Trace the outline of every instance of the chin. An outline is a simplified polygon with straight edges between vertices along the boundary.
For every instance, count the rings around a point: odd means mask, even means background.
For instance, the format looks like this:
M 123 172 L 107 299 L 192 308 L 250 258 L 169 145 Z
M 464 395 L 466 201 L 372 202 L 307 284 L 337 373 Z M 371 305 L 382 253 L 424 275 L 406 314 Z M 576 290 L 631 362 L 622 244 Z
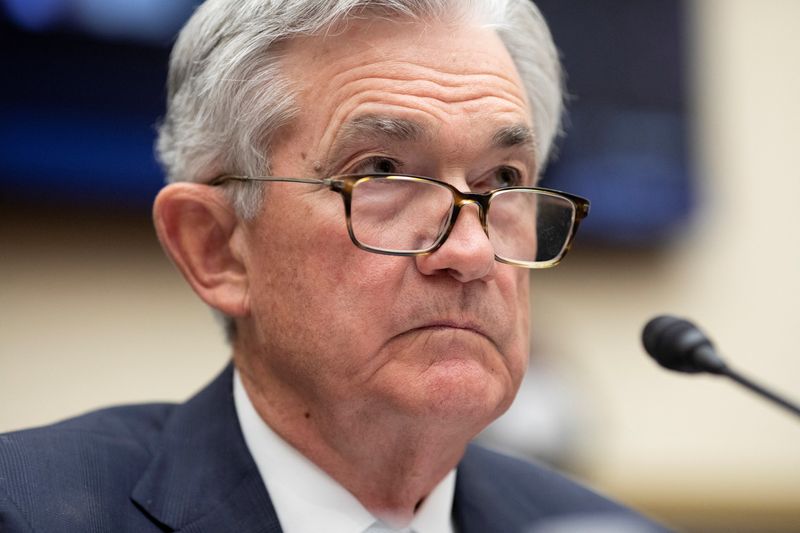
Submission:
M 391 361 L 381 368 L 379 388 L 387 395 L 393 411 L 430 424 L 443 424 L 457 431 L 473 431 L 477 433 L 508 409 L 512 402 L 524 372 L 522 353 L 512 350 L 502 353 L 482 335 L 458 331 L 428 331 L 423 334 L 410 335 L 403 338 L 401 343 L 393 345 L 390 352 L 382 354 L 382 358 Z
M 462 421 L 467 424 L 475 425 L 477 433 L 508 409 L 514 397 L 515 389 L 504 372 L 492 372 L 473 360 L 445 360 L 432 365 L 426 372 L 421 384 L 425 389 L 418 392 L 418 398 L 426 404 L 422 408 L 435 418 L 439 418 L 444 422 Z

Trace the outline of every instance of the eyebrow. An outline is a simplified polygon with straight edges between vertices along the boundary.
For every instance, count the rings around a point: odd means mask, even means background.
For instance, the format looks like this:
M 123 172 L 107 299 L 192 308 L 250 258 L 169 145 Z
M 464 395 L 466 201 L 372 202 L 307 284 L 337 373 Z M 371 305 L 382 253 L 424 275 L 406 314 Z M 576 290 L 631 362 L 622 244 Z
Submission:
M 343 124 L 330 152 L 332 159 L 326 167 L 324 173 L 330 170 L 331 164 L 345 153 L 350 145 L 357 144 L 365 139 L 384 139 L 401 142 L 414 142 L 422 140 L 431 140 L 430 131 L 423 125 L 412 120 L 380 115 L 363 115 Z M 535 165 L 537 148 L 536 136 L 531 128 L 524 124 L 516 124 L 499 128 L 491 137 L 490 146 L 494 148 L 523 148 Z
M 392 117 L 373 115 L 366 115 L 357 118 L 345 125 L 340 138 L 347 143 L 349 137 L 364 136 L 372 136 L 377 135 L 390 138 L 399 141 L 414 141 L 419 139 L 425 135 L 425 128 L 420 124 L 411 120 Z
M 426 136 L 426 129 L 419 123 L 411 120 L 377 115 L 365 115 L 356 118 L 344 124 L 333 147 L 332 153 L 337 154 L 350 144 L 357 143 L 364 139 L 384 139 L 396 141 L 412 142 Z
M 503 127 L 496 131 L 492 138 L 492 146 L 499 148 L 515 148 L 520 147 L 527 151 L 533 162 L 537 164 L 537 139 L 533 129 L 523 124 L 519 124 Z
M 429 136 L 425 127 L 419 123 L 411 120 L 381 115 L 362 115 L 344 124 L 338 133 L 329 154 L 328 162 L 317 172 L 326 175 L 338 164 L 341 157 L 348 152 L 350 146 L 359 144 L 365 140 L 371 141 L 384 139 L 399 142 L 413 142 Z

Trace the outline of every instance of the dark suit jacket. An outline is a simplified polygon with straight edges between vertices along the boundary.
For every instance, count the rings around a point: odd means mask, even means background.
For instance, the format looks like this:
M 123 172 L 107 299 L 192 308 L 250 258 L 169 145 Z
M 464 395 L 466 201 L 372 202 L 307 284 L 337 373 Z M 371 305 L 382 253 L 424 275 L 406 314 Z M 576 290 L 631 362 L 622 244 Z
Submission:
M 181 531 L 186 532 L 281 532 L 281 527 L 259 473 L 243 439 L 235 411 L 232 393 L 232 370 L 230 366 L 207 387 L 184 405 L 154 404 L 112 408 L 95 412 L 51 426 L 0 436 L 0 532 L 56 532 L 60 533 Z M 453 515 L 460 533 L 524 532 L 537 522 L 563 513 L 619 513 L 634 516 L 619 506 L 546 469 L 497 454 L 471 445 L 458 467 Z

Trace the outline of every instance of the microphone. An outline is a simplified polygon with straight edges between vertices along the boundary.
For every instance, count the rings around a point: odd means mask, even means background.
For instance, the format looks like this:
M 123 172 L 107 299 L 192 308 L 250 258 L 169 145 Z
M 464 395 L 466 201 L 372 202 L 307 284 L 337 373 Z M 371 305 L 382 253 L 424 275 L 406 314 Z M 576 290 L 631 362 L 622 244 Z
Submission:
M 710 339 L 696 326 L 687 320 L 669 315 L 663 315 L 651 319 L 643 329 L 642 340 L 645 350 L 662 366 L 671 370 L 688 373 L 700 373 L 704 372 L 727 377 L 799 416 L 800 408 L 786 399 L 746 378 L 729 367 L 717 353 Z

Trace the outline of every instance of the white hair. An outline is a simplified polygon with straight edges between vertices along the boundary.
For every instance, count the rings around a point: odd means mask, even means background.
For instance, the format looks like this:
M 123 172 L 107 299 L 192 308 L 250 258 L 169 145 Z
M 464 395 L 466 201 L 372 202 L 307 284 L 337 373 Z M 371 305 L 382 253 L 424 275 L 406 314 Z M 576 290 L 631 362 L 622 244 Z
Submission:
M 270 171 L 270 146 L 273 135 L 297 114 L 294 83 L 281 73 L 279 44 L 295 37 L 319 35 L 333 30 L 356 15 L 364 16 L 377 11 L 379 16 L 423 20 L 468 20 L 494 29 L 504 43 L 520 74 L 532 109 L 532 118 L 537 144 L 537 159 L 543 169 L 560 128 L 563 100 L 563 78 L 557 51 L 545 21 L 531 0 L 206 0 L 195 12 L 180 33 L 171 55 L 168 82 L 167 111 L 160 128 L 156 151 L 170 181 L 206 182 L 220 174 L 268 175 Z M 261 205 L 260 184 L 251 182 L 227 189 L 238 214 L 245 219 L 254 217 Z

